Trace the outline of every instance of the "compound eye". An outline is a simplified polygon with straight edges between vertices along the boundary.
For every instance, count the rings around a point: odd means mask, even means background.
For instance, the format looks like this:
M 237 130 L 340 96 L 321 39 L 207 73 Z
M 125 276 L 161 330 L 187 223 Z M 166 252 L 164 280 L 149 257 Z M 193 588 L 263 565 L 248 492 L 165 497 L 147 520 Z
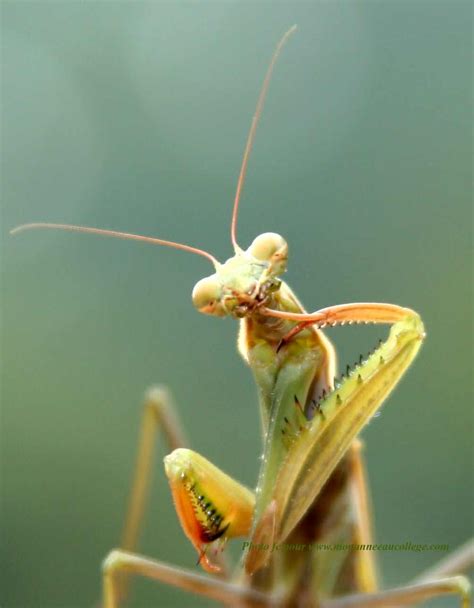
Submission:
M 201 312 L 207 314 L 216 314 L 218 305 L 220 303 L 221 295 L 221 286 L 214 275 L 200 280 L 195 286 L 192 293 L 192 300 L 196 309 Z
M 288 253 L 288 246 L 285 240 L 279 235 L 275 233 L 265 233 L 255 238 L 248 250 L 248 253 L 257 259 L 262 261 L 266 261 L 273 265 L 281 265 L 283 268 L 287 259 Z

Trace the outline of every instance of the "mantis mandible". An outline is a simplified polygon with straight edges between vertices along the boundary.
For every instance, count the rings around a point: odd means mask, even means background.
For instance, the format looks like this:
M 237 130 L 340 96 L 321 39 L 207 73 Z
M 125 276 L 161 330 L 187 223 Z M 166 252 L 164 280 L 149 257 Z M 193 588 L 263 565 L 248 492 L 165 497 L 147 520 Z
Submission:
M 335 553 L 316 550 L 318 544 L 344 543 L 355 546 L 372 544 L 370 508 L 361 443 L 357 436 L 368 421 L 374 416 L 416 356 L 426 333 L 420 316 L 410 308 L 384 303 L 353 303 L 331 306 L 309 314 L 281 277 L 287 266 L 288 246 L 282 236 L 268 232 L 257 237 L 245 251 L 237 243 L 237 223 L 240 200 L 253 141 L 276 59 L 295 26 L 280 39 L 264 80 L 246 144 L 236 190 L 230 229 L 234 255 L 222 263 L 205 250 L 170 241 L 108 230 L 61 224 L 27 224 L 14 229 L 51 228 L 110 236 L 172 247 L 205 257 L 214 267 L 214 273 L 196 283 L 192 295 L 193 305 L 203 314 L 240 319 L 238 350 L 253 372 L 258 391 L 263 447 L 261 466 L 255 491 L 245 488 L 196 452 L 189 450 L 167 391 L 160 387 L 147 393 L 134 482 L 120 549 L 110 552 L 103 564 L 103 607 L 115 608 L 125 600 L 130 574 L 149 577 L 233 606 L 384 606 L 412 604 L 442 594 L 457 594 L 464 608 L 469 607 L 470 589 L 467 579 L 456 575 L 472 561 L 472 546 L 464 547 L 407 586 L 379 591 L 373 552 L 349 549 Z M 173 451 L 165 458 L 165 468 L 179 520 L 184 532 L 198 552 L 198 562 L 207 573 L 200 574 L 143 557 L 135 552 L 145 505 L 154 444 L 158 430 L 162 430 Z M 336 380 L 336 352 L 322 329 L 347 323 L 378 323 L 391 325 L 387 339 Z M 222 549 L 230 538 L 247 537 L 245 552 L 232 577 Z M 303 545 L 307 550 L 289 554 L 284 545 Z

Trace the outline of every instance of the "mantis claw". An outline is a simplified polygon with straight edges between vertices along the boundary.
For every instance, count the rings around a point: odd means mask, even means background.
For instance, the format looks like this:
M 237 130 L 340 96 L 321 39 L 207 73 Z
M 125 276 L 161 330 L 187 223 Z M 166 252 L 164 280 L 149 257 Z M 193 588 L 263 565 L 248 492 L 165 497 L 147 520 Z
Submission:
M 178 516 L 183 530 L 198 552 L 198 564 L 211 573 L 221 573 L 221 567 L 210 560 L 207 551 L 211 544 L 217 542 L 223 545 L 228 538 L 243 536 L 249 531 L 254 508 L 254 496 L 252 492 L 228 476 L 199 454 L 188 449 L 180 448 L 165 457 L 165 469 L 170 485 Z

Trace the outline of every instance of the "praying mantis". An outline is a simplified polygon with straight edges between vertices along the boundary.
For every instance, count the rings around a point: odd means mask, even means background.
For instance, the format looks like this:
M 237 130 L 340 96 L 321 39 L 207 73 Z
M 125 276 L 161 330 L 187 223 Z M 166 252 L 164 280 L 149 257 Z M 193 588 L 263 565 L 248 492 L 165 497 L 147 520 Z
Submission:
M 271 232 L 258 236 L 245 251 L 237 243 L 237 224 L 239 205 L 251 148 L 275 62 L 282 47 L 295 28 L 287 32 L 278 45 L 265 78 L 246 145 L 233 208 L 231 234 L 234 256 L 222 264 L 208 252 L 170 241 L 96 229 L 63 225 L 39 224 L 20 227 L 52 227 L 131 239 L 168 246 L 206 257 L 213 265 L 216 273 L 198 282 L 193 291 L 193 302 L 198 311 L 210 315 L 237 318 L 240 323 L 238 349 L 252 370 L 258 390 L 264 455 L 255 492 L 236 482 L 200 455 L 187 449 L 181 428 L 166 391 L 159 389 L 148 393 L 130 507 L 120 548 L 111 552 L 104 562 L 104 607 L 113 608 L 125 599 L 129 575 L 145 575 L 231 605 L 262 606 L 278 605 L 381 606 L 410 604 L 443 593 L 458 593 L 465 608 L 470 604 L 467 579 L 455 575 L 470 561 L 469 553 L 465 549 L 406 588 L 378 592 L 376 568 L 371 552 L 349 550 L 336 554 L 309 549 L 296 554 L 285 551 L 285 545 L 304 545 L 310 547 L 318 543 L 372 544 L 369 502 L 360 442 L 356 437 L 392 391 L 417 354 L 425 334 L 420 316 L 410 309 L 390 304 L 362 303 L 333 306 L 308 314 L 281 277 L 286 268 L 289 248 L 283 238 Z M 198 551 L 199 563 L 208 574 L 198 574 L 145 558 L 135 553 L 150 471 L 152 449 L 157 431 L 162 429 L 173 451 L 165 458 L 165 467 L 180 522 L 184 531 Z M 369 322 L 391 324 L 388 339 L 337 380 L 335 350 L 322 330 L 327 326 Z M 232 578 L 220 549 L 228 539 L 241 537 L 248 539 L 245 553 Z

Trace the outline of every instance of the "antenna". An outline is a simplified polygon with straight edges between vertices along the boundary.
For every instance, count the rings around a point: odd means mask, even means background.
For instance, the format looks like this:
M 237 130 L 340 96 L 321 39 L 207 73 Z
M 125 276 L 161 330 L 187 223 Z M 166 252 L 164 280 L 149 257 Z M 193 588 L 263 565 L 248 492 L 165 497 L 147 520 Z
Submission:
M 281 38 L 274 52 L 263 82 L 257 103 L 255 113 L 253 117 L 244 152 L 239 176 L 234 201 L 231 225 L 231 240 L 236 253 L 242 250 L 237 243 L 236 234 L 239 204 L 247 169 L 248 161 L 254 140 L 257 127 L 262 111 L 274 66 L 282 49 L 290 36 L 295 32 L 297 26 L 293 25 Z
M 218 261 L 212 254 L 205 251 L 188 245 L 156 238 L 115 231 L 75 225 L 48 223 L 31 223 L 18 226 L 9 232 L 13 235 L 31 229 L 54 229 L 91 234 L 95 234 L 127 240 L 134 240 L 151 244 L 162 245 L 200 255 L 210 260 L 216 269 L 221 265 Z

